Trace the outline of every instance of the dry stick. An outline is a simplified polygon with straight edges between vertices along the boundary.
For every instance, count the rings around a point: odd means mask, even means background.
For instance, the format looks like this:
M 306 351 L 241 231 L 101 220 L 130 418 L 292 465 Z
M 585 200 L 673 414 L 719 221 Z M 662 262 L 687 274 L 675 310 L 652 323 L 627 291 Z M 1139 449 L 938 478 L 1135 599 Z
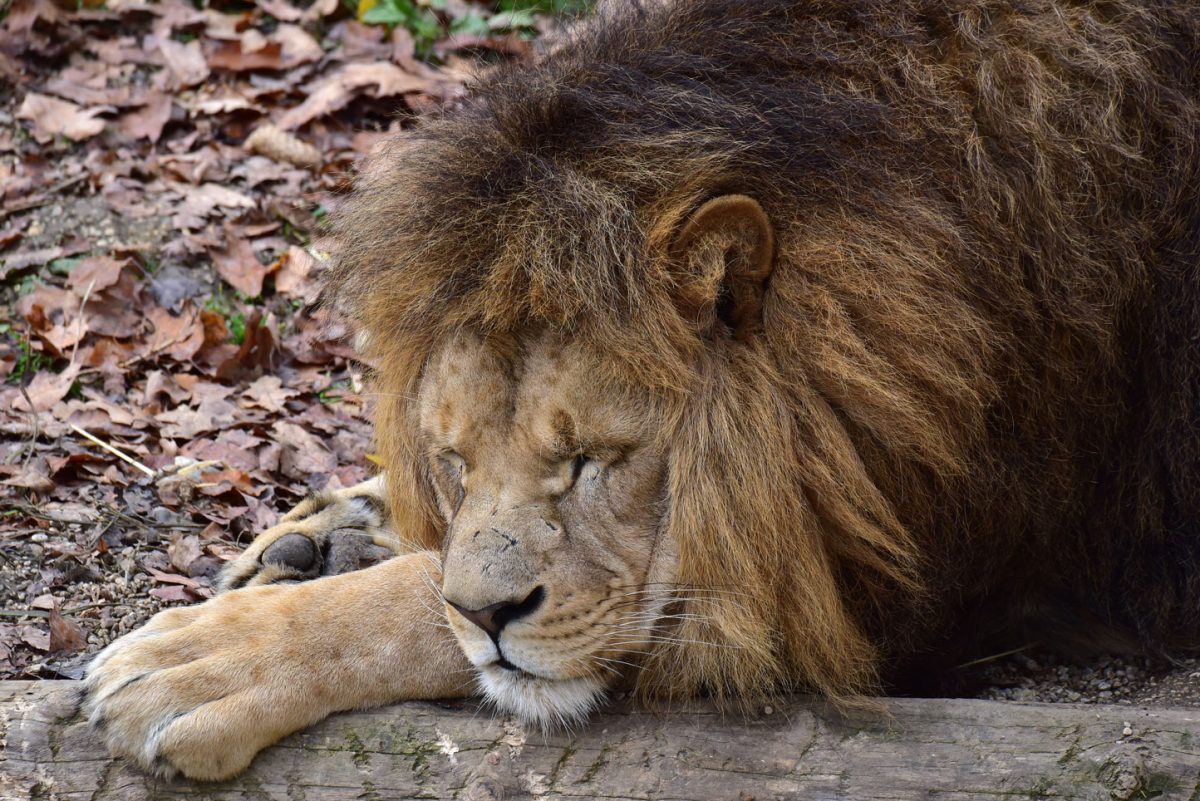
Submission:
M 153 479 L 157 474 L 156 472 L 147 466 L 113 446 L 99 439 L 85 430 L 73 424 L 69 424 L 69 427 L 96 445 L 111 453 L 144 473 Z
M 31 423 L 32 430 L 29 439 L 23 447 L 25 451 L 22 463 L 22 470 L 26 470 L 36 450 L 36 442 L 40 435 L 40 421 L 31 398 L 28 393 L 26 388 L 23 384 L 20 388 L 21 393 L 27 404 L 29 409 L 28 413 Z
M 15 202 L 9 206 L 0 210 L 0 222 L 10 215 L 37 208 L 51 202 L 58 193 L 87 179 L 89 175 L 85 174 L 62 180 L 48 188 L 45 193 L 37 197 Z
M 84 330 L 86 306 L 95 282 L 94 278 L 89 283 L 82 298 L 76 328 L 77 337 L 72 346 L 72 350 L 67 370 L 75 365 L 77 355 L 78 345 L 85 332 Z

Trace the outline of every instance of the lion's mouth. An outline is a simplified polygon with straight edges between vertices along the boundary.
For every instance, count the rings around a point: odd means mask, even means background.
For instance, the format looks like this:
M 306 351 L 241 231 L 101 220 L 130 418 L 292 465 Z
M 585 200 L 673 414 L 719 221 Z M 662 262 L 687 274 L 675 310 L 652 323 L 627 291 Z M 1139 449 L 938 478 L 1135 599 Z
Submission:
M 502 655 L 498 659 L 483 667 L 498 667 L 506 671 L 511 675 L 521 678 L 536 679 L 549 679 L 549 677 L 541 676 L 533 672 L 514 664 Z

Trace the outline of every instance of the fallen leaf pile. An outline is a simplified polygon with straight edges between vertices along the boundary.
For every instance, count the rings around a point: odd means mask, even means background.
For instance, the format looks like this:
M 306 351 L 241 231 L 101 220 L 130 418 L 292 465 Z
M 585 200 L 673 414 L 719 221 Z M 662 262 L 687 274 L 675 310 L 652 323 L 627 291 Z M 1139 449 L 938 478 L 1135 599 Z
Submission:
M 214 574 L 260 531 L 312 490 L 350 485 L 369 476 L 370 405 L 343 325 L 315 307 L 321 255 L 312 242 L 360 158 L 389 133 L 461 99 L 465 82 L 486 63 L 530 56 L 529 37 L 551 25 L 544 17 L 513 17 L 512 4 L 454 0 L 359 2 L 357 16 L 338 0 L 193 3 L 189 0 L 14 1 L 0 16 L 0 640 L 0 678 L 76 675 L 87 654 L 141 623 L 163 604 L 209 598 Z

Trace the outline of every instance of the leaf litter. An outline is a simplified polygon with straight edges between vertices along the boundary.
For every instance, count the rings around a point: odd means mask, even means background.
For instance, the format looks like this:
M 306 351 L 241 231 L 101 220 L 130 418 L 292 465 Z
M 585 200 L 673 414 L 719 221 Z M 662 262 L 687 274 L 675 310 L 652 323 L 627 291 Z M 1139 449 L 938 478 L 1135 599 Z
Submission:
M 357 163 L 380 139 L 462 99 L 467 81 L 488 63 L 530 57 L 529 40 L 556 25 L 544 14 L 507 20 L 515 6 L 549 12 L 580 3 L 361 0 L 354 15 L 336 0 L 243 2 L 170 0 L 86 0 L 70 8 L 48 0 L 15 0 L 0 16 L 0 491 L 0 679 L 78 677 L 91 654 L 165 606 L 206 599 L 221 566 L 310 491 L 351 485 L 369 476 L 371 399 L 361 391 L 366 366 L 352 360 L 351 331 L 318 307 L 321 221 L 344 191 Z

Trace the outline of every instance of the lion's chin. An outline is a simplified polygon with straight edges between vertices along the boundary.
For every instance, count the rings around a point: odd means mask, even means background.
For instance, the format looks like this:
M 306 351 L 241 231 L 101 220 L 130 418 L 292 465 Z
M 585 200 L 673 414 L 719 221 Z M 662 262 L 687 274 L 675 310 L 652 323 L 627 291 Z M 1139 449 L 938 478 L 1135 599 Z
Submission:
M 490 664 L 479 671 L 479 682 L 485 696 L 500 711 L 512 714 L 529 724 L 538 726 L 545 731 L 566 727 L 584 721 L 596 707 L 603 696 L 605 687 L 599 680 L 592 678 L 548 679 L 520 671 L 507 670 Z

